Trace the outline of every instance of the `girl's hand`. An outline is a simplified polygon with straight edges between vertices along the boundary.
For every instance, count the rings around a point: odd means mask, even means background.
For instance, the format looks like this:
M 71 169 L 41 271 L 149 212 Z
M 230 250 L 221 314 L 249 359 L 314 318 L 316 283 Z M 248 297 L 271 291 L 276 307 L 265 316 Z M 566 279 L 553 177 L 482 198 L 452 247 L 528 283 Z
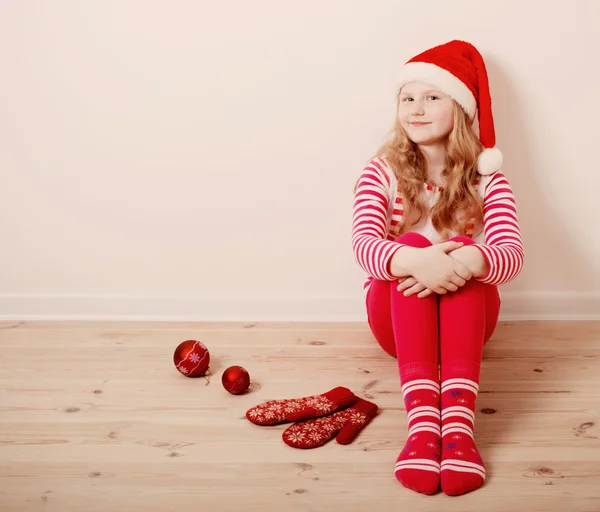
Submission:
M 488 272 L 488 266 L 486 261 L 481 252 L 476 247 L 470 246 L 464 246 L 448 253 L 450 257 L 466 266 L 471 272 L 474 277 L 484 277 Z
M 450 257 L 447 253 L 458 249 L 463 244 L 453 241 L 449 241 L 406 253 L 411 256 L 406 265 L 410 271 L 410 275 L 415 281 L 414 286 L 423 287 L 422 294 L 427 290 L 440 294 L 455 291 L 466 283 L 472 276 L 471 270 L 462 263 Z
M 404 296 L 410 296 L 418 293 L 418 298 L 423 298 L 428 296 L 432 294 L 433 292 L 420 283 L 412 276 L 407 276 L 409 277 L 399 279 L 399 284 L 397 288 L 398 292 L 404 292 Z

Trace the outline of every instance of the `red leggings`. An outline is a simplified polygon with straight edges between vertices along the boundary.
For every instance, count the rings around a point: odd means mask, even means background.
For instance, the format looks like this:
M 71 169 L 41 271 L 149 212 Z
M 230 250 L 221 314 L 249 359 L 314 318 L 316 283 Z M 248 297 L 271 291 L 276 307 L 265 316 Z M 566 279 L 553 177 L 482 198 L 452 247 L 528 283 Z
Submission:
M 441 295 L 434 293 L 425 298 L 418 298 L 416 294 L 408 297 L 397 291 L 398 282 L 373 279 L 367 294 L 366 304 L 369 325 L 374 336 L 384 351 L 397 358 L 399 367 L 409 363 L 424 363 L 443 364 L 444 360 L 457 359 L 480 363 L 484 344 L 489 340 L 496 326 L 500 307 L 500 299 L 497 287 L 472 279 L 456 291 Z M 397 238 L 395 242 L 422 248 L 433 245 L 426 237 L 414 232 L 408 232 Z M 474 243 L 471 238 L 460 236 L 451 239 L 469 245 Z

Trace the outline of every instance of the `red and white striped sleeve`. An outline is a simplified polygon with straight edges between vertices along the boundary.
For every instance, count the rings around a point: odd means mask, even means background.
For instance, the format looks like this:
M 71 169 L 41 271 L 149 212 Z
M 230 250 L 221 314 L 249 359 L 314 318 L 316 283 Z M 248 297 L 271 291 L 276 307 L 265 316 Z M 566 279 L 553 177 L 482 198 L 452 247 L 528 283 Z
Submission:
M 512 281 L 520 272 L 523 266 L 524 254 L 523 245 L 518 222 L 516 204 L 513 192 L 507 179 L 501 172 L 496 172 L 486 187 L 484 199 L 484 226 L 485 244 L 477 244 L 476 246 L 482 253 L 488 264 L 488 273 L 477 280 L 490 284 L 499 285 Z
M 352 234 L 352 244 L 355 258 L 362 269 L 375 279 L 392 281 L 399 279 L 389 273 L 389 265 L 393 255 L 401 245 L 386 238 L 387 224 L 387 215 L 390 198 L 389 190 L 390 180 L 384 169 L 386 165 L 385 161 L 378 158 L 372 160 L 363 170 L 358 181 L 354 198 Z

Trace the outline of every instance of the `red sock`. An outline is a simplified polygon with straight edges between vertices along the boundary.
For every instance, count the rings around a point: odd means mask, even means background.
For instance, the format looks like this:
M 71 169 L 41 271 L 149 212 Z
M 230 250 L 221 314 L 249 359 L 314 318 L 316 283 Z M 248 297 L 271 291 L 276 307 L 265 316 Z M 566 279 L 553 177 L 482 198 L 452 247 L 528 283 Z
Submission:
M 426 494 L 433 494 L 439 489 L 440 476 L 440 388 L 437 365 L 410 363 L 400 368 L 402 391 L 408 418 L 408 438 L 404 447 L 397 459 L 395 467 L 396 478 L 406 487 L 415 491 Z M 419 365 L 421 371 L 414 372 Z
M 442 407 L 442 442 L 441 487 L 445 494 L 453 496 L 463 494 L 478 488 L 485 482 L 485 467 L 474 441 L 474 430 L 475 408 L 478 389 L 479 366 L 475 363 L 462 361 L 462 372 L 443 370 L 441 387 L 442 395 L 441 399 Z M 464 371 L 468 363 L 478 368 L 469 371 Z

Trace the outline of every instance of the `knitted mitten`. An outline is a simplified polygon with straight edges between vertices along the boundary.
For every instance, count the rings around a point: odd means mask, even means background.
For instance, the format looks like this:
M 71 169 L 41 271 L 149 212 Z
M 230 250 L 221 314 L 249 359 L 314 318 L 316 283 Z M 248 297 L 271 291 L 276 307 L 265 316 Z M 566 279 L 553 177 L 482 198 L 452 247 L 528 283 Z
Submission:
M 278 400 L 271 400 L 251 408 L 246 413 L 246 418 L 252 423 L 264 426 L 296 421 L 324 416 L 330 414 L 353 404 L 358 398 L 347 388 L 339 386 L 332 389 L 326 393 L 304 397 Z
M 379 406 L 371 402 L 358 398 L 355 404 L 350 407 L 327 416 L 296 423 L 287 428 L 282 435 L 283 441 L 290 446 L 303 449 L 315 448 L 324 444 L 332 438 L 337 435 L 336 440 L 339 444 L 350 444 L 376 414 Z

